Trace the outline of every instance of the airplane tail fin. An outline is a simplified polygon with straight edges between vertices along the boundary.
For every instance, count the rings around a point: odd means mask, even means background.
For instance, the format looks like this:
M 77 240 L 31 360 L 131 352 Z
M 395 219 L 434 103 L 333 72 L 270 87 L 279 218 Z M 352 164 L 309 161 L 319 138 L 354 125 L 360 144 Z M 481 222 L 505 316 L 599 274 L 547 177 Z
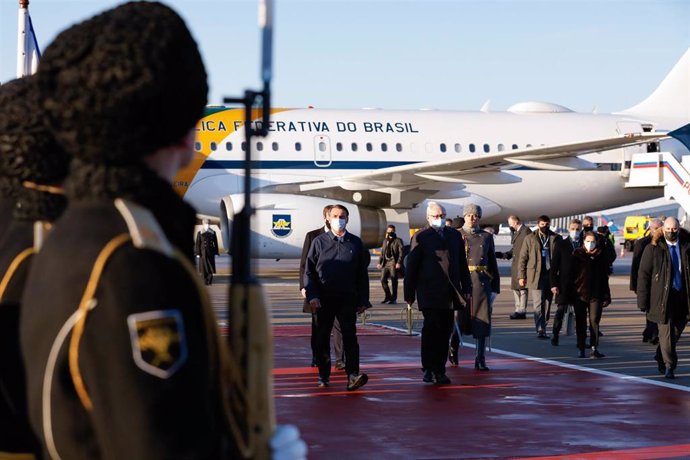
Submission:
M 644 100 L 636 105 L 621 112 L 638 117 L 660 117 L 681 118 L 685 120 L 690 120 L 690 47 L 680 59 L 652 94 Z

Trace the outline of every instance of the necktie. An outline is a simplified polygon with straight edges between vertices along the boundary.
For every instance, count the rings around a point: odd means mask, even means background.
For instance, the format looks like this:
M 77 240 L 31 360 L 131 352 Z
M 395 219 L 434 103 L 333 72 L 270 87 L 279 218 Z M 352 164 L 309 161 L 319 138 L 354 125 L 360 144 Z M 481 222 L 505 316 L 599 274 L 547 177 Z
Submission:
M 682 285 L 680 269 L 680 265 L 677 245 L 673 245 L 671 248 L 672 269 L 673 277 L 673 283 L 672 285 L 673 289 L 680 291 L 682 289 Z

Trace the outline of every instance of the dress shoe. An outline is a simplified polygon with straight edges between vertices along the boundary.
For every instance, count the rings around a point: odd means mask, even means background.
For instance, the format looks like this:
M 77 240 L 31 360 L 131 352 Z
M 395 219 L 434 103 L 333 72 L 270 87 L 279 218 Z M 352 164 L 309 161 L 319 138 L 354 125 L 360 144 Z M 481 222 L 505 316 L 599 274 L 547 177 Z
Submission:
M 596 347 L 592 347 L 591 351 L 590 358 L 595 359 L 597 359 L 605 357 L 606 356 L 602 353 L 598 351 Z
M 451 380 L 448 377 L 445 372 L 434 372 L 433 375 L 433 382 L 438 385 L 444 385 L 451 384 Z
M 316 360 L 316 358 L 312 358 L 311 365 L 311 367 L 316 367 L 318 366 Z
M 551 344 L 554 346 L 558 346 L 559 344 L 559 338 L 558 334 L 554 334 L 551 339 Z
M 459 364 L 458 353 L 458 349 L 451 346 L 449 349 L 448 361 L 453 365 L 457 366 Z
M 364 372 L 359 374 L 353 374 L 349 375 L 348 379 L 347 390 L 350 391 L 354 391 L 365 385 L 368 381 L 368 376 Z
M 526 313 L 522 313 L 514 312 L 509 317 L 511 320 L 526 319 Z
M 538 331 L 537 336 L 538 339 L 549 339 L 549 336 L 543 331 Z
M 428 383 L 432 383 L 434 379 L 432 370 L 427 369 L 425 371 L 424 369 L 423 382 Z
M 475 370 L 485 371 L 489 371 L 489 368 L 486 366 L 484 358 L 476 358 L 475 361 Z
M 666 369 L 666 367 L 663 361 L 663 359 L 658 358 L 660 357 L 655 356 L 654 358 L 657 363 L 658 369 L 659 374 L 664 374 Z
M 578 354 L 578 358 L 585 358 L 585 353 L 584 348 L 580 348 Z
M 673 369 L 669 368 L 666 368 L 665 371 L 664 377 L 667 379 L 675 379 L 675 375 Z
M 319 378 L 318 383 L 318 387 L 323 388 L 325 388 L 329 386 L 329 380 L 327 380 Z
M 392 305 L 398 304 L 397 303 L 397 301 L 392 299 L 392 301 L 391 299 L 388 303 Z
M 346 364 L 345 362 L 341 360 L 337 360 L 335 364 L 335 369 L 338 370 L 343 370 L 346 368 Z
M 388 304 L 390 301 L 391 300 L 387 298 L 382 301 L 381 300 L 381 304 Z

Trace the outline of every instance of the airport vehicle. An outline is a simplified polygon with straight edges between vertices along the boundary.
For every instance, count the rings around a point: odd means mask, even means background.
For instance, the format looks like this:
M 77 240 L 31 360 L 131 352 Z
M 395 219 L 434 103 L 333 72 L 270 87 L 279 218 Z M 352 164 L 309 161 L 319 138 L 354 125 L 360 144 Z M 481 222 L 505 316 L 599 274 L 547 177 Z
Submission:
M 386 224 L 393 223 L 404 239 L 408 229 L 425 225 L 426 204 L 431 200 L 441 203 L 450 216 L 461 215 L 464 204 L 470 201 L 483 207 L 483 224 L 500 224 L 512 213 L 527 221 L 543 214 L 557 216 L 580 214 L 595 209 L 606 209 L 662 196 L 660 187 L 624 189 L 632 154 L 663 149 L 680 156 L 688 152 L 682 144 L 666 136 L 667 132 L 690 122 L 690 53 L 689 49 L 648 99 L 625 111 L 608 115 L 577 113 L 556 104 L 533 102 L 515 104 L 505 112 L 399 111 L 371 110 L 273 109 L 267 137 L 253 142 L 251 148 L 256 152 L 251 180 L 256 212 L 252 222 L 252 256 L 267 258 L 299 258 L 304 233 L 321 225 L 321 210 L 326 203 L 341 203 L 350 209 L 349 230 L 360 236 L 368 247 L 379 247 Z M 243 207 L 241 158 L 244 146 L 244 118 L 241 110 L 215 107 L 198 123 L 194 160 L 175 180 L 175 188 L 201 212 L 220 224 L 223 243 L 228 241 L 234 214 Z M 261 123 L 259 110 L 251 127 Z
M 624 225 L 624 249 L 628 251 L 632 250 L 636 240 L 645 236 L 647 229 L 647 224 L 651 218 L 647 216 L 627 216 Z

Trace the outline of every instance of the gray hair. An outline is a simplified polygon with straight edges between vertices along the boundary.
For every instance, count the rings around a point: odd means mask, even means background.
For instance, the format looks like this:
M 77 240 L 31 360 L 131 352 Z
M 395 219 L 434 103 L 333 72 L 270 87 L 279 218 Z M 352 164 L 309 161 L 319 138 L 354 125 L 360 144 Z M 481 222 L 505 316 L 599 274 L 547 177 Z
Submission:
M 426 215 L 429 216 L 433 215 L 432 210 L 433 209 L 440 209 L 443 215 L 447 214 L 446 213 L 445 208 L 441 205 L 436 202 L 432 201 L 430 201 L 427 206 Z

